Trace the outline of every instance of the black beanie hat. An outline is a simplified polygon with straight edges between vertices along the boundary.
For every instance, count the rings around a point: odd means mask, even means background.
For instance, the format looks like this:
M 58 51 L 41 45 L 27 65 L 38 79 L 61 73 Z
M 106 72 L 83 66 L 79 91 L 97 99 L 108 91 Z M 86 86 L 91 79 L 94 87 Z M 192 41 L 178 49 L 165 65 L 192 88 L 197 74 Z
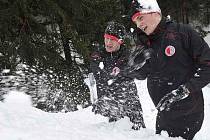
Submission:
M 125 27 L 121 24 L 117 22 L 111 21 L 112 22 L 108 22 L 108 24 L 105 30 L 105 34 L 111 35 L 114 36 L 123 41 L 124 40 L 126 35 L 126 31 Z

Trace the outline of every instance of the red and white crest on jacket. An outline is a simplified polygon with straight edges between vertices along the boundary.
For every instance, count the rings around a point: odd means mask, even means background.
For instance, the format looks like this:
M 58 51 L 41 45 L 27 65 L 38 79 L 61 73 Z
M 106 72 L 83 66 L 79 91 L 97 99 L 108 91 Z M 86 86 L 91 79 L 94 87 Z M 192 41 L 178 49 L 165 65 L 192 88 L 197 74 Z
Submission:
M 170 45 L 168 46 L 167 46 L 165 50 L 165 54 L 168 56 L 173 56 L 175 53 L 175 47 Z

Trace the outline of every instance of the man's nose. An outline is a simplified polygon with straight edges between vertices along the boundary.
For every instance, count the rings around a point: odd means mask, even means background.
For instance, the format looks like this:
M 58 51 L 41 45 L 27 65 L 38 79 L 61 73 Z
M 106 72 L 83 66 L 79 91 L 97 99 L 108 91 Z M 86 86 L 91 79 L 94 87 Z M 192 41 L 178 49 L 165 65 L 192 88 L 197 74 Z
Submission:
M 111 43 L 111 39 L 106 39 L 105 43 L 106 45 L 110 45 Z
M 137 25 L 137 27 L 141 29 L 143 27 L 143 23 L 141 22 L 140 21 Z
M 111 39 L 108 38 L 107 41 L 108 45 L 111 41 Z

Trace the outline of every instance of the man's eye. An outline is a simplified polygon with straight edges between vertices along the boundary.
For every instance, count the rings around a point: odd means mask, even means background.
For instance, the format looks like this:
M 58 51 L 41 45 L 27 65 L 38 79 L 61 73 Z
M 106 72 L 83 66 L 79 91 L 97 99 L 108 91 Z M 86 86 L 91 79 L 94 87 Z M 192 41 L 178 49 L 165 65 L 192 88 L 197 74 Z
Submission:
M 139 21 L 142 21 L 142 18 L 144 17 L 141 16 L 137 17 L 138 22 Z

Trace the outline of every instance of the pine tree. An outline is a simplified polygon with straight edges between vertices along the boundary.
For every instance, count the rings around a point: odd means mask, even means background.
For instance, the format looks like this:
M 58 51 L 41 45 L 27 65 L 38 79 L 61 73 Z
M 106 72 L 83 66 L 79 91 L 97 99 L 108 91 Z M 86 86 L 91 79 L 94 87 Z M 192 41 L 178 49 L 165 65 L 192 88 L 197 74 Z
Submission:
M 1 30 L 0 32 L 1 34 L 0 38 L 1 44 L 1 57 L 0 55 L 2 69 L 10 69 L 13 75 L 17 69 L 18 64 L 23 63 L 37 69 L 42 69 L 42 73 L 47 74 L 48 88 L 52 89 L 49 91 L 55 91 L 60 90 L 64 93 L 68 93 L 72 99 L 74 95 L 79 97 L 75 100 L 75 105 L 79 104 L 83 104 L 82 101 L 89 102 L 88 93 L 89 92 L 83 81 L 83 76 L 77 63 L 70 63 L 72 58 L 70 54 L 65 53 L 65 57 L 62 57 L 63 50 L 70 44 L 64 41 L 74 40 L 71 38 L 76 38 L 76 33 L 75 29 L 67 27 L 71 27 L 70 18 L 66 13 L 65 8 L 64 10 L 58 5 L 57 1 L 49 0 L 15 0 L 11 1 L 0 1 L 1 5 L 1 9 L 0 13 L 1 19 L 0 21 L 2 26 L 0 26 Z M 38 93 L 35 94 L 33 90 L 39 86 L 32 84 L 26 92 L 29 94 L 37 95 Z M 53 71 L 54 75 L 60 75 L 56 80 L 51 80 L 55 77 L 51 77 L 50 71 Z M 26 83 L 20 87 L 27 86 L 28 82 L 20 80 L 19 83 Z M 66 78 L 65 83 L 63 83 L 62 75 L 67 75 Z M 28 77 L 27 81 L 33 81 L 34 78 Z M 56 92 L 48 92 L 55 96 Z M 61 87 L 60 88 L 60 84 L 66 85 Z M 74 76 L 74 81 L 70 79 Z M 86 97 L 82 97 L 81 95 L 86 95 Z M 33 76 L 37 74 L 32 73 Z M 73 71 L 76 73 L 71 73 Z M 55 81 L 55 83 L 50 82 Z M 55 109 L 54 111 L 59 111 Z M 62 27 L 64 27 L 62 31 Z

